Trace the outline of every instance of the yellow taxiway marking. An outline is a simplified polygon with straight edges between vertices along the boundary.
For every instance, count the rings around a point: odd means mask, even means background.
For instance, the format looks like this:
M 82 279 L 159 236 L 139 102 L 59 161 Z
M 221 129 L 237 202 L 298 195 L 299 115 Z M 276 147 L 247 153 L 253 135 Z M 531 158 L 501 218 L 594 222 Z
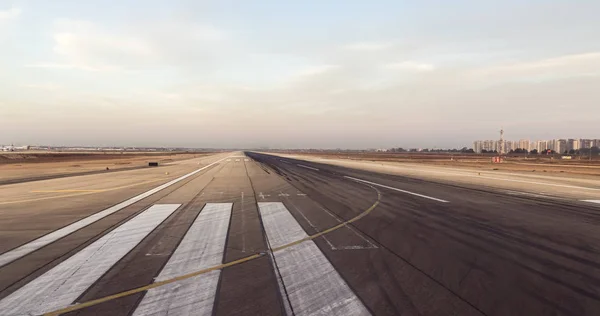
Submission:
M 136 186 L 155 182 L 168 180 L 170 178 L 162 178 L 127 185 L 116 187 L 99 190 L 47 190 L 30 191 L 33 193 L 37 193 L 60 192 L 64 193 L 71 192 L 75 193 L 69 194 L 59 195 L 19 200 L 11 201 L 0 202 L 0 205 L 21 203 L 38 201 L 70 197 L 85 195 L 117 190 Z
M 190 278 L 213 271 L 236 265 L 256 259 L 264 256 L 267 253 L 261 252 L 237 260 L 200 270 L 187 274 L 172 278 L 129 290 L 86 302 L 77 304 L 50 312 L 44 314 L 44 316 L 57 316 L 62 314 L 79 310 L 133 294 L 142 292 L 147 290 Z M 301 239 L 276 248 L 273 248 L 269 251 L 276 252 L 294 246 L 306 241 L 314 239 L 334 231 L 358 220 L 367 215 L 377 207 L 381 200 L 381 192 L 371 185 L 366 184 L 375 190 L 378 195 L 377 199 L 372 206 L 352 219 L 348 220 L 328 229 Z

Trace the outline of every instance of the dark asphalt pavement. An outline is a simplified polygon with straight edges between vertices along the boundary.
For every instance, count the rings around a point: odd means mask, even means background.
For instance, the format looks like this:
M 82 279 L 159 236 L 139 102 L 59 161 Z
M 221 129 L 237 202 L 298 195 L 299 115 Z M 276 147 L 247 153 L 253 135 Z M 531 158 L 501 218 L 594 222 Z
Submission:
M 202 290 L 208 294 L 212 315 L 280 315 L 288 313 L 303 315 L 319 308 L 324 314 L 334 314 L 344 302 L 336 300 L 336 293 L 350 292 L 360 306 L 373 315 L 600 315 L 600 208 L 580 203 L 511 195 L 488 188 L 464 187 L 249 152 L 246 157 L 235 156 L 19 259 L 0 268 L 0 314 L 8 315 L 6 302 L 28 284 L 70 262 L 70 258 L 118 226 L 156 204 L 182 204 L 178 209 L 97 279 L 71 303 L 81 303 L 152 284 L 207 203 L 233 203 L 226 241 L 221 255 L 223 263 L 234 263 L 251 255 L 260 254 L 259 258 L 220 269 L 218 287 Z M 269 253 L 271 241 L 265 231 L 266 220 L 259 209 L 270 202 L 282 203 L 307 235 L 313 235 L 352 219 L 372 208 L 368 215 L 313 240 L 320 251 L 309 256 L 324 256 L 335 271 L 320 278 L 343 280 L 341 284 L 324 282 L 320 295 L 334 295 L 326 305 L 303 300 L 311 295 L 302 290 L 310 287 L 310 280 L 302 277 L 321 268 L 311 266 L 311 259 L 293 245 L 282 252 L 294 251 L 303 264 L 290 270 Z M 69 313 L 80 315 L 131 315 L 144 298 L 144 291 Z M 292 227 L 290 222 L 282 222 L 280 227 Z M 35 303 L 22 299 L 22 306 Z M 35 220 L 45 220 L 42 212 Z

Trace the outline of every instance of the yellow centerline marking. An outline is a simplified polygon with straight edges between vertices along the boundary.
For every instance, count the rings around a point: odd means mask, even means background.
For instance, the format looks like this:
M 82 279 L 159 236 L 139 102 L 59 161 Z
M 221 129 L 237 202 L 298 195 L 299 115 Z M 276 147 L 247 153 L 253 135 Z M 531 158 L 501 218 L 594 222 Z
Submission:
M 230 262 L 218 265 L 173 278 L 157 282 L 147 285 L 86 302 L 77 304 L 50 312 L 43 314 L 45 316 L 57 316 L 62 314 L 79 310 L 113 300 L 141 292 L 168 284 L 187 279 L 216 270 L 225 268 L 253 260 L 263 256 L 267 253 L 258 253 Z M 271 249 L 271 252 L 277 252 L 309 240 L 312 240 L 346 226 L 362 218 L 370 213 L 377 207 L 381 200 L 381 193 L 373 186 L 366 184 L 375 190 L 378 195 L 377 199 L 373 205 L 366 210 L 355 217 L 330 228 L 320 232 L 290 243 Z
M 41 197 L 37 198 L 28 199 L 11 201 L 0 202 L 0 205 L 21 203 L 38 201 L 45 200 L 62 198 L 78 196 L 99 193 L 117 190 L 135 186 L 156 182 L 161 181 L 165 181 L 171 178 L 159 178 L 161 179 L 156 179 L 122 186 L 105 189 L 99 190 L 80 190 L 82 191 L 74 190 L 70 190 L 76 193 L 62 195 Z M 35 193 L 58 192 L 67 192 L 67 190 L 53 190 L 43 191 L 30 191 Z
M 213 271 L 256 259 L 265 255 L 264 253 L 259 253 L 238 260 L 208 268 L 163 281 L 156 282 L 152 284 L 111 295 L 98 299 L 75 305 L 51 312 L 45 314 L 43 315 L 49 316 L 47 315 L 57 316 L 61 314 L 70 312 L 93 306 L 105 302 L 141 292 L 154 288 L 190 278 Z

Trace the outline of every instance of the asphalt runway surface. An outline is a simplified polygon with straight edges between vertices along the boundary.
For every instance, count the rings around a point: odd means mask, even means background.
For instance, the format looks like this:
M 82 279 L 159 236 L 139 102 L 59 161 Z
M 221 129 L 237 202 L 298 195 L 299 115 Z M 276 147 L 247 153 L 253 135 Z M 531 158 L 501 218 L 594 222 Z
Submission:
M 32 315 L 56 312 L 71 315 L 510 315 L 600 315 L 600 204 L 513 195 L 487 188 L 464 187 L 256 153 L 232 153 L 199 158 L 160 168 L 118 172 L 7 185 L 0 188 L 0 315 Z

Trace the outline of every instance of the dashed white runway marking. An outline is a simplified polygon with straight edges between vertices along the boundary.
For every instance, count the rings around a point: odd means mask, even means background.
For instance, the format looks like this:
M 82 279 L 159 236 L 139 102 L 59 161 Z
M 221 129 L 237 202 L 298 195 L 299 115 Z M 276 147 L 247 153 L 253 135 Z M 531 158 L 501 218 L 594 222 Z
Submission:
M 346 176 L 344 176 L 344 177 L 352 180 L 369 184 L 389 189 L 408 194 L 440 202 L 444 203 L 448 203 L 449 201 L 421 194 L 396 188 L 381 184 L 368 181 L 352 177 Z
M 102 237 L 85 248 L 0 301 L 0 310 L 3 315 L 37 315 L 66 307 L 71 304 L 85 291 L 115 264 L 137 245 L 153 230 L 177 209 L 182 204 L 163 204 L 153 206 Z
M 371 315 L 324 255 L 312 240 L 309 240 L 271 254 L 277 269 L 276 270 L 281 294 L 287 302 L 285 307 L 287 314 L 302 315 Z M 306 233 L 281 202 L 259 202 L 258 205 L 270 248 L 276 248 L 307 237 Z
M 156 193 L 176 183 L 200 172 L 222 161 L 227 158 L 224 158 L 185 175 L 136 196 L 109 208 L 89 216 L 76 222 L 45 235 L 21 246 L 0 255 L 0 267 L 39 249 L 80 229 L 100 220 L 106 217 Z
M 265 198 L 265 197 L 269 197 L 271 195 L 265 194 L 264 195 L 262 191 L 261 193 L 260 191 L 259 196 L 263 201 Z
M 168 262 L 155 280 L 161 281 L 211 267 L 222 263 L 226 240 L 231 217 L 232 203 L 207 203 L 188 231 Z M 221 270 L 215 270 L 208 273 L 174 283 L 148 290 L 141 302 L 132 315 L 212 315 Z
M 557 187 L 596 191 L 600 191 L 600 188 L 578 186 L 572 185 L 552 183 L 535 181 L 515 179 L 504 178 L 499 176 L 508 175 L 517 176 L 523 176 L 522 174 L 510 173 L 504 173 L 504 172 L 496 174 L 498 176 L 489 176 L 472 174 L 466 171 L 462 173 L 442 171 L 444 170 L 448 170 L 465 171 L 461 169 L 447 168 L 435 168 L 435 170 L 420 169 L 419 172 L 433 173 L 440 174 L 448 175 L 452 175 L 460 177 L 471 177 L 475 178 L 495 180 L 521 183 L 541 185 Z M 405 167 L 390 165 L 385 166 L 395 169 L 409 170 L 413 170 L 414 168 Z
M 600 204 L 600 200 L 583 200 L 581 201 L 592 203 Z
M 300 164 L 297 164 L 297 166 L 308 169 L 316 171 L 320 171 L 319 169 L 312 167 Z

